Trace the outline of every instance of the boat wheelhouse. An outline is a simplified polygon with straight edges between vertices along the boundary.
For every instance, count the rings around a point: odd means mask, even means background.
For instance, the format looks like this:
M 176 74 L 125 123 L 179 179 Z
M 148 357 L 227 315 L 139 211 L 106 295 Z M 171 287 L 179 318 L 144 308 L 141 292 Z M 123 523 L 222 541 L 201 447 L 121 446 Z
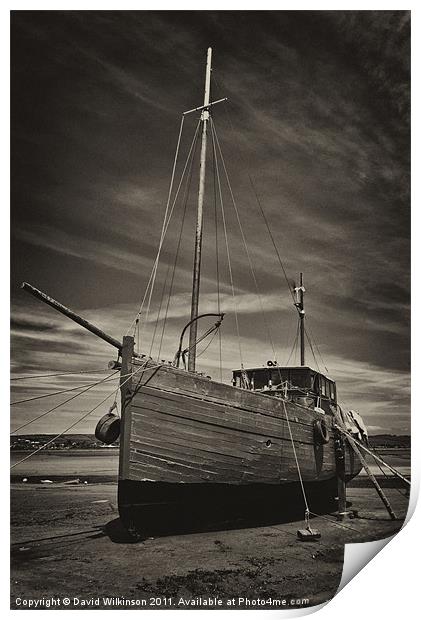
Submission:
M 232 384 L 237 387 L 241 387 L 256 392 L 260 392 L 277 397 L 281 397 L 296 404 L 311 408 L 317 411 L 332 414 L 336 412 L 337 398 L 336 383 L 332 379 L 308 366 L 279 366 L 274 362 L 268 361 L 267 366 L 233 370 Z

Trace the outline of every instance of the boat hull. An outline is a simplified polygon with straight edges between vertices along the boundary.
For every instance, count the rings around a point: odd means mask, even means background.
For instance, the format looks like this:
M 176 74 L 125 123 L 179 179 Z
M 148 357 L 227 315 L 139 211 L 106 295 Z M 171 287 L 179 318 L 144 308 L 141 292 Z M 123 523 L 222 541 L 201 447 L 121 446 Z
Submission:
M 154 524 L 154 515 L 172 514 L 164 506 L 176 508 L 187 517 L 204 509 L 208 514 L 211 507 L 218 512 L 220 508 L 228 514 L 233 506 L 237 512 L 250 508 L 253 502 L 264 502 L 267 507 L 281 490 L 299 485 L 300 475 L 307 489 L 319 489 L 321 494 L 335 494 L 337 472 L 333 426 L 333 416 L 320 414 L 312 410 L 278 398 L 214 382 L 205 377 L 166 366 L 141 371 L 124 394 L 119 472 L 119 507 L 123 522 L 142 521 Z M 350 479 L 362 470 L 359 460 L 346 444 L 344 477 Z M 324 419 L 329 432 L 328 442 L 322 443 L 315 433 L 315 420 Z M 302 497 L 299 487 L 295 497 Z

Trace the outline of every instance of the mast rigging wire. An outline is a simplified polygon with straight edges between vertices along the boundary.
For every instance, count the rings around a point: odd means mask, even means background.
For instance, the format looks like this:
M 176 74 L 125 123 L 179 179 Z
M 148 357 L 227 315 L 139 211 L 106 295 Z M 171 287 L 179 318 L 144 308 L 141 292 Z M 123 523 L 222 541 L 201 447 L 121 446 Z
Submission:
M 183 233 L 188 201 L 190 192 L 193 165 L 196 154 L 199 133 L 196 131 L 194 145 L 191 154 L 190 162 L 183 197 L 183 212 L 180 227 L 175 255 L 167 301 L 164 318 L 161 334 L 157 359 L 161 358 L 160 357 L 163 341 L 173 289 L 175 275 Z
M 212 146 L 214 153 L 218 190 L 222 216 L 223 227 L 225 243 L 227 255 L 227 260 L 233 301 L 235 320 L 237 335 L 239 351 L 241 365 L 243 368 L 243 359 L 241 341 L 236 303 L 234 283 L 229 247 L 226 223 L 221 186 L 218 162 L 216 154 L 216 149 L 215 138 L 213 128 L 213 122 L 210 123 L 211 130 Z
M 10 381 L 18 381 L 27 379 L 46 378 L 61 376 L 73 375 L 88 374 L 97 374 L 103 372 L 107 372 L 108 369 L 100 369 L 98 370 L 83 370 L 79 371 L 65 372 L 50 374 L 31 375 L 16 377 L 10 377 Z
M 151 341 L 149 352 L 149 357 L 151 357 L 157 330 L 163 303 L 165 291 L 168 279 L 170 268 L 170 263 L 168 263 L 165 277 L 164 282 L 162 288 L 159 306 L 154 326 L 154 329 Z
M 220 313 L 220 287 L 219 264 L 219 250 L 218 227 L 217 200 L 216 172 L 215 163 L 215 152 L 212 148 L 213 187 L 214 199 L 214 216 L 215 238 L 216 275 L 217 287 L 217 312 Z M 221 330 L 218 330 L 219 359 L 219 379 L 222 384 L 222 337 Z
M 36 396 L 11 402 L 10 405 L 11 406 L 33 401 L 58 395 L 74 391 L 81 389 L 87 385 L 95 385 L 95 383 L 91 384 L 85 384 L 65 389 L 55 392 Z
M 317 360 L 316 357 L 312 343 L 306 328 L 304 328 L 305 337 L 306 337 L 310 347 L 315 363 L 317 367 L 318 372 L 321 373 L 321 371 Z
M 164 233 L 165 225 L 168 213 L 169 206 L 171 198 L 174 180 L 178 157 L 184 123 L 184 116 L 182 115 L 180 122 L 180 126 L 175 154 L 173 163 L 171 176 L 166 205 L 164 215 L 162 228 L 161 235 L 156 258 L 154 266 L 153 265 L 151 276 L 153 277 L 155 266 L 158 263 L 164 237 Z M 144 298 L 142 301 L 142 306 L 139 311 L 137 316 L 140 317 L 141 312 L 143 307 Z M 132 324 L 129 329 L 130 330 L 133 324 Z M 146 290 L 145 295 L 146 297 Z
M 114 375 L 118 373 L 118 370 L 112 373 L 107 377 L 95 383 L 88 386 L 83 390 L 77 394 L 76 394 L 56 405 L 47 411 L 39 415 L 28 422 L 13 430 L 10 434 L 13 435 L 18 431 L 28 426 L 39 419 L 56 410 L 62 406 L 93 388 L 98 385 L 104 382 L 108 382 Z
M 200 353 L 198 353 L 196 357 L 199 357 L 203 355 L 209 347 L 213 341 L 216 335 L 220 333 L 220 330 L 218 326 L 218 329 L 215 329 L 213 334 L 208 343 Z
M 199 120 L 188 155 L 183 171 L 171 209 L 171 210 L 164 228 L 163 229 L 157 255 L 156 260 L 154 267 L 154 271 L 149 292 L 149 296 L 146 314 L 146 318 L 145 323 L 149 322 L 148 321 L 152 296 L 156 279 L 159 263 L 160 255 L 164 240 L 174 209 L 179 193 L 184 177 L 185 172 L 188 164 L 188 160 L 192 151 L 196 136 L 200 126 L 200 122 Z M 165 222 L 165 215 L 164 220 Z
M 299 463 L 295 447 L 295 444 L 290 424 L 287 408 L 284 400 L 282 398 L 283 407 L 287 423 L 293 451 L 300 483 L 304 502 L 305 506 L 305 520 L 308 530 L 309 528 L 309 521 L 310 511 L 305 490 Z
M 297 342 L 298 338 L 299 330 L 299 320 L 297 323 L 296 333 L 294 341 L 287 361 L 285 365 L 287 367 L 293 354 L 296 349 Z
M 308 329 L 317 350 L 322 363 L 328 375 L 329 373 L 329 372 L 328 368 L 327 368 L 321 353 L 316 340 L 310 326 L 309 321 L 307 316 L 306 318 L 306 325 Z
M 284 276 L 287 287 L 291 295 L 292 300 L 295 303 L 294 293 L 286 272 L 282 259 L 275 241 L 262 205 L 252 178 L 248 171 L 248 176 L 257 204 L 259 208 L 267 229 L 270 238 L 283 274 Z M 229 106 L 231 105 L 231 101 L 228 101 L 224 108 L 225 113 L 233 135 L 234 133 L 234 127 L 229 110 Z M 319 354 L 322 363 L 328 374 L 329 372 L 325 364 L 316 340 L 312 333 L 312 338 Z M 241 152 L 240 153 L 240 157 L 242 158 L 245 169 L 248 170 L 248 166 Z M 216 75 L 212 76 L 218 88 L 220 88 Z M 311 330 L 309 326 L 309 330 L 311 334 Z
M 104 403 L 115 393 L 114 388 L 106 397 L 93 408 L 82 416 L 74 423 L 54 437 L 45 444 L 28 455 L 19 461 L 10 466 L 10 469 L 12 469 L 30 458 L 58 439 L 90 415 Z M 128 378 L 120 384 L 120 388 L 128 382 L 135 375 L 141 371 L 145 371 L 145 364 L 135 371 L 129 374 Z M 157 365 L 146 369 L 148 370 L 161 366 Z
M 248 172 L 248 177 L 254 194 L 265 224 L 273 246 L 283 273 L 287 286 L 292 298 L 293 302 L 295 302 L 295 299 L 293 290 L 289 280 L 282 260 L 278 249 L 271 230 L 260 200 L 257 193 L 254 183 L 250 174 Z
M 264 221 L 273 246 L 283 273 L 289 291 L 294 302 L 294 294 L 278 249 L 273 236 L 268 222 L 251 176 L 249 172 L 248 173 L 249 168 L 242 153 L 240 151 L 240 157 L 242 158 L 244 167 L 247 171 L 248 176 L 256 201 L 258 205 Z M 229 110 L 231 103 L 230 99 L 223 107 L 233 136 L 235 132 L 234 127 Z M 216 77 L 214 74 L 213 78 L 218 88 L 220 88 Z
M 241 221 L 238 208 L 235 199 L 229 177 L 225 162 L 213 119 L 211 117 L 211 123 L 215 137 L 224 172 L 235 213 L 247 258 L 254 283 L 263 319 L 273 354 L 274 359 L 276 360 L 277 356 L 274 343 L 272 338 L 263 304 L 261 295 L 256 276 L 248 246 Z
M 156 272 L 164 239 L 166 235 L 173 211 L 181 186 L 187 166 L 187 162 L 190 156 L 190 152 L 193 146 L 194 138 L 183 170 L 171 208 L 167 218 L 165 212 L 161 233 L 160 241 L 157 253 L 151 272 L 143 297 L 138 311 L 135 318 L 127 330 L 126 335 L 130 332 L 134 325 L 137 317 L 142 313 L 146 298 L 152 283 L 155 280 Z M 200 119 L 195 130 L 195 136 L 199 129 Z M 175 152 L 178 158 L 178 148 Z

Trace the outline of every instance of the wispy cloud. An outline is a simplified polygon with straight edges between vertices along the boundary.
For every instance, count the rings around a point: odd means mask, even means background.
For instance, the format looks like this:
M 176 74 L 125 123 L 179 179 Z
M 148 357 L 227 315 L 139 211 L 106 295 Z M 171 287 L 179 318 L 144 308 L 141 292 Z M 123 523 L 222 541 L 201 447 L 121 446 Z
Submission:
M 212 97 L 229 96 L 213 113 L 262 298 L 259 303 L 225 180 L 223 190 L 231 262 L 237 301 L 233 304 L 220 212 L 217 208 L 219 285 L 224 319 L 223 377 L 229 381 L 229 369 L 240 361 L 233 307 L 238 311 L 244 361 L 253 365 L 272 358 L 271 339 L 281 361 L 289 359 L 296 332 L 296 313 L 248 178 L 250 173 L 290 280 L 304 272 L 308 327 L 331 374 L 338 379 L 340 393 L 377 426 L 395 431 L 406 428 L 408 411 L 409 319 L 409 13 L 404 11 L 258 12 L 241 16 L 228 12 L 14 12 L 12 19 L 12 138 L 13 144 L 12 221 L 13 370 L 20 372 L 102 366 L 115 352 L 22 293 L 18 285 L 25 279 L 77 310 L 115 336 L 122 337 L 136 314 L 152 269 L 164 213 L 180 114 L 201 103 L 205 53 L 211 40 L 214 50 Z M 188 319 L 198 179 L 197 164 L 186 196 L 184 230 L 180 231 L 185 197 L 182 191 L 162 251 L 147 327 L 143 330 L 141 347 L 149 351 L 164 284 L 165 288 L 161 313 L 155 334 L 154 352 L 158 350 L 172 269 L 180 239 L 174 282 L 160 355 L 172 359 L 182 327 Z M 216 254 L 213 166 L 209 156 L 205 198 L 201 312 L 216 310 Z M 219 375 L 217 338 L 199 360 L 205 370 Z M 177 177 L 184 162 L 197 119 L 186 118 Z M 67 420 L 78 410 L 69 406 L 62 413 Z M 29 417 L 29 406 L 16 412 L 20 419 Z M 265 310 L 271 338 L 262 319 L 261 303 Z M 68 384 L 61 380 L 45 386 Z

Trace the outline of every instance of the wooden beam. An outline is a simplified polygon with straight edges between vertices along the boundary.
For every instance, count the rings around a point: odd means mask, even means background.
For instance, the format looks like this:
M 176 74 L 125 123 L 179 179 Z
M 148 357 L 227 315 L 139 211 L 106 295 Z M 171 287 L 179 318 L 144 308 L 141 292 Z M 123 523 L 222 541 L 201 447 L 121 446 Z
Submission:
M 133 362 L 134 340 L 133 336 L 123 336 L 122 353 L 122 359 L 120 385 L 121 397 L 121 421 L 120 444 L 119 473 L 119 479 L 127 479 L 129 475 L 130 444 L 131 422 L 131 404 L 133 396 L 133 378 L 128 376 L 133 372 Z
M 21 284 L 21 288 L 48 305 L 69 318 L 84 328 L 108 343 L 115 347 L 121 352 L 123 346 L 121 342 L 109 335 L 59 302 L 40 290 L 25 282 Z

